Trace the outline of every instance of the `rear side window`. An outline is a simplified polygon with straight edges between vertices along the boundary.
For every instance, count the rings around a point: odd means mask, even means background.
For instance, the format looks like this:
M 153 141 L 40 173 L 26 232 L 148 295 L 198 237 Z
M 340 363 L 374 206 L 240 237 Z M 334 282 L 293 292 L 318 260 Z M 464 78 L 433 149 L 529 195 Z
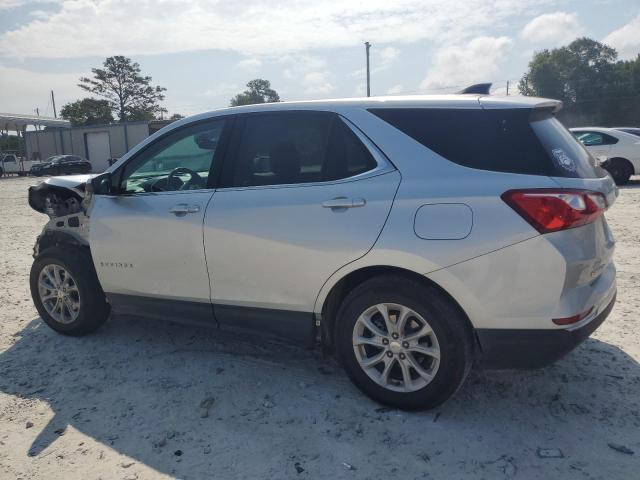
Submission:
M 585 150 L 550 112 L 525 109 L 421 109 L 409 109 L 373 109 L 371 112 L 446 159 L 464 166 L 484 170 L 535 175 L 573 177 L 598 177 L 592 158 Z
M 299 184 L 334 180 L 351 177 L 368 171 L 376 167 L 376 163 L 370 153 L 355 135 L 337 115 L 324 112 L 278 112 L 276 113 L 250 115 L 245 119 L 230 181 L 223 182 L 236 187 L 287 184 Z

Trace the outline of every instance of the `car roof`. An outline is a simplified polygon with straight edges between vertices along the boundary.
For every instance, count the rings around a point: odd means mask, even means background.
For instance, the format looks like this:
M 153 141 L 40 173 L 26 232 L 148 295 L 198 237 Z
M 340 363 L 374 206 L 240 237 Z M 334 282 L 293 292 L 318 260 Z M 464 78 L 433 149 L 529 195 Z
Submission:
M 475 109 L 484 108 L 488 109 L 501 108 L 549 108 L 555 111 L 559 110 L 562 105 L 561 101 L 535 97 L 515 96 L 499 96 L 472 94 L 453 94 L 449 95 L 419 95 L 397 96 L 385 96 L 316 100 L 294 101 L 279 102 L 230 107 L 214 110 L 179 120 L 176 124 L 188 123 L 192 121 L 220 115 L 271 111 L 327 109 L 359 108 L 363 109 L 392 107 L 399 108 L 464 108 Z

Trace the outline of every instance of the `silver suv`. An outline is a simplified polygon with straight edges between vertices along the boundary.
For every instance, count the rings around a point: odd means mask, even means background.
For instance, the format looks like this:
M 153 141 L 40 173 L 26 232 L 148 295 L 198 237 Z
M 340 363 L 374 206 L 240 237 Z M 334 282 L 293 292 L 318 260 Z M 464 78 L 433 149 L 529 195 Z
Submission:
M 404 97 L 268 104 L 220 110 L 177 121 L 146 139 L 101 175 L 53 178 L 30 189 L 30 205 L 52 217 L 37 242 L 30 280 L 33 300 L 44 321 L 62 334 L 79 335 L 94 331 L 114 312 L 201 323 L 224 329 L 253 329 L 311 346 L 318 343 L 336 352 L 352 382 L 377 401 L 402 408 L 432 408 L 458 391 L 475 361 L 490 367 L 538 367 L 556 360 L 575 347 L 604 321 L 615 302 L 614 242 L 603 213 L 616 199 L 616 185 L 554 116 L 560 102 L 533 98 L 454 95 L 431 97 Z

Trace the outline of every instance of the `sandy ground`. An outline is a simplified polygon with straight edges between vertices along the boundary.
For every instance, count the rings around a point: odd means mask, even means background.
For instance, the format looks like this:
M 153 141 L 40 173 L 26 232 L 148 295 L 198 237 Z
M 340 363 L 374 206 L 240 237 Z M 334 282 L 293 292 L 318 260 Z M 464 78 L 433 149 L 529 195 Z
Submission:
M 30 298 L 28 283 L 32 244 L 47 218 L 29 209 L 25 196 L 32 179 L 0 179 L 0 479 L 182 479 L 379 478 L 474 479 L 531 478 L 640 479 L 640 322 L 637 313 L 640 308 L 640 180 L 623 189 L 616 205 L 607 215 L 618 240 L 617 258 L 619 289 L 618 303 L 608 321 L 584 345 L 556 364 L 540 371 L 474 371 L 460 393 L 438 410 L 413 414 L 382 408 L 355 390 L 339 367 L 315 353 L 271 343 L 251 343 L 199 328 L 119 317 L 113 318 L 96 334 L 83 338 L 66 338 L 55 333 L 40 321 Z

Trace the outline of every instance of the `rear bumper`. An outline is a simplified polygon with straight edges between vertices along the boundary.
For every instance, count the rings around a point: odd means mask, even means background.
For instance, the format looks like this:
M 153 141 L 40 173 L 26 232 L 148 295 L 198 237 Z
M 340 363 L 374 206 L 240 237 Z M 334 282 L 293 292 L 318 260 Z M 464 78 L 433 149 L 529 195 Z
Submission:
M 614 306 L 616 298 L 615 293 L 610 302 L 589 322 L 575 329 L 480 329 L 476 330 L 481 349 L 481 363 L 483 367 L 496 369 L 509 368 L 522 368 L 526 369 L 543 367 L 556 361 L 571 351 L 592 334 L 606 319 Z

